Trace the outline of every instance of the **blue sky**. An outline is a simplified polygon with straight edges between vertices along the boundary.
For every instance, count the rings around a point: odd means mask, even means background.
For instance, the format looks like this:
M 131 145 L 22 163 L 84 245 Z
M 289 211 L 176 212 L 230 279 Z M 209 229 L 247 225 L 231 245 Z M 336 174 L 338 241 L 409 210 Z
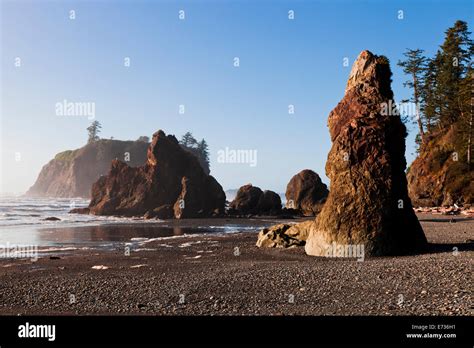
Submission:
M 225 189 L 236 188 L 250 182 L 263 188 L 283 192 L 290 177 L 305 168 L 313 169 L 328 183 L 323 169 L 331 144 L 326 124 L 328 115 L 342 97 L 351 65 L 363 49 L 387 56 L 392 62 L 394 94 L 397 101 L 408 98 L 410 92 L 402 86 L 406 78 L 396 63 L 407 48 L 422 48 L 431 56 L 444 39 L 444 31 L 458 19 L 467 21 L 472 31 L 472 1 L 242 1 L 9 1 L 1 0 L 1 118 L 2 192 L 24 192 L 32 185 L 42 166 L 58 152 L 80 147 L 86 143 L 89 118 L 81 116 L 67 117 L 55 115 L 55 104 L 64 100 L 95 103 L 96 117 L 103 125 L 103 138 L 134 139 L 162 129 L 168 134 L 180 136 L 189 130 L 199 139 L 205 138 L 210 146 L 211 172 Z M 225 148 L 257 150 L 258 165 L 217 163 L 218 151 Z M 410 126 L 406 155 L 409 164 L 414 158 L 414 127 Z M 288 104 L 295 105 L 295 115 L 288 114 Z M 295 11 L 295 20 L 288 20 L 288 10 Z M 15 67 L 15 57 L 21 57 L 21 67 Z M 130 67 L 124 67 L 124 57 L 130 57 Z M 349 57 L 349 67 L 343 67 L 343 57 Z M 185 11 L 185 20 L 178 19 L 180 9 Z M 240 58 L 240 67 L 234 67 L 234 57 Z M 185 105 L 185 114 L 178 113 L 180 104 Z M 69 19 L 70 10 L 75 10 L 76 19 Z M 403 10 L 403 19 L 398 19 L 398 10 Z M 19 162 L 14 156 L 21 153 Z

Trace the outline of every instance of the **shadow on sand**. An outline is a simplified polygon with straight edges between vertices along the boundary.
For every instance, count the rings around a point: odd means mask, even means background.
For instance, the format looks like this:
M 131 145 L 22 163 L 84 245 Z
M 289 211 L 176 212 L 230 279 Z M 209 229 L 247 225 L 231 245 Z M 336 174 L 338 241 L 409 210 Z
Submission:
M 450 252 L 452 253 L 458 251 L 456 252 L 467 251 L 474 251 L 474 241 L 468 241 L 464 243 L 428 243 L 428 245 L 425 254 L 432 253 L 445 253 Z
M 419 218 L 419 221 L 422 222 L 442 222 L 447 223 L 452 222 L 450 223 L 454 222 L 452 221 L 457 222 L 471 221 L 474 219 L 470 218 L 465 218 L 454 215 L 449 217 L 443 218 L 437 218 L 429 219 Z

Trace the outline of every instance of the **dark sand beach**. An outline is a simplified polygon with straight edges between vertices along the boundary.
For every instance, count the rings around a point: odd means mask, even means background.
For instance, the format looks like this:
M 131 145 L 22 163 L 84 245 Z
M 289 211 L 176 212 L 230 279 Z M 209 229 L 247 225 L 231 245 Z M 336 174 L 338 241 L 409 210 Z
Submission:
M 132 248 L 129 257 L 122 249 L 110 250 L 78 250 L 53 256 L 48 255 L 35 262 L 24 259 L 0 259 L 0 315 L 107 314 L 142 315 L 472 315 L 472 276 L 474 220 L 458 217 L 452 222 L 449 216 L 418 214 L 431 248 L 427 253 L 411 256 L 367 258 L 363 261 L 307 256 L 302 248 L 284 249 L 260 249 L 255 246 L 257 232 L 222 234 L 199 234 L 153 240 Z

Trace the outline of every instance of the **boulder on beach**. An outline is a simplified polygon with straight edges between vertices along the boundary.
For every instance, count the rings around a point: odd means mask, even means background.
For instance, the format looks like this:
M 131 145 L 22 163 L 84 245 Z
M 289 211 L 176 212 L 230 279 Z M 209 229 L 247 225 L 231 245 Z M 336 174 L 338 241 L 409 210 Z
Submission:
M 328 122 L 332 144 L 326 165 L 326 173 L 330 180 L 330 191 L 324 206 L 316 218 L 315 225 L 306 241 L 305 250 L 308 255 L 327 256 L 329 245 L 364 245 L 365 255 L 369 256 L 405 254 L 422 251 L 427 243 L 424 233 L 412 207 L 407 191 L 405 148 L 406 129 L 399 116 L 386 114 L 382 111 L 386 105 L 394 105 L 391 87 L 391 72 L 388 59 L 382 56 L 377 56 L 368 51 L 363 51 L 356 60 L 351 71 L 344 97 L 329 115 Z
M 291 224 L 280 224 L 263 229 L 259 232 L 256 247 L 281 248 L 287 248 L 299 246 L 304 246 L 309 233 L 314 224 L 313 220 L 307 221 L 297 224 L 289 225 Z
M 231 214 L 239 214 L 246 215 L 244 214 L 265 215 L 275 215 L 281 212 L 282 205 L 280 196 L 276 193 L 269 190 L 263 191 L 258 187 L 252 185 L 252 184 L 248 184 L 240 187 L 234 200 L 229 205 Z
M 321 210 L 328 194 L 327 186 L 322 182 L 318 174 L 311 170 L 305 169 L 292 177 L 287 186 L 286 191 L 286 207 L 290 209 L 294 209 L 303 215 L 308 216 L 314 216 Z
M 100 177 L 92 186 L 92 199 L 87 209 L 73 210 L 73 212 L 84 213 L 88 212 L 97 215 L 140 216 L 163 218 L 188 218 L 216 216 L 224 213 L 225 205 L 225 194 L 219 183 L 211 176 L 205 173 L 198 160 L 195 156 L 181 147 L 175 137 L 167 134 L 160 130 L 155 133 L 147 151 L 147 161 L 143 166 L 131 167 L 118 160 L 113 160 L 108 175 Z

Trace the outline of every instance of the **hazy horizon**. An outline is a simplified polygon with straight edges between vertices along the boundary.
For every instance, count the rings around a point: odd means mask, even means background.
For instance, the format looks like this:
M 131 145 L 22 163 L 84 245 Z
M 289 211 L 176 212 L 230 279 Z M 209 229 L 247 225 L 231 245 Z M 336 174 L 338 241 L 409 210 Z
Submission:
M 472 31 L 472 2 L 459 0 L 443 3 L 439 1 L 367 1 L 363 3 L 346 1 L 282 1 L 276 2 L 222 1 L 119 1 L 115 2 L 89 1 L 1 1 L 1 70 L 0 193 L 23 193 L 34 183 L 42 167 L 59 152 L 76 149 L 86 144 L 88 127 L 93 118 L 102 124 L 101 139 L 135 140 L 140 136 L 150 136 L 159 129 L 180 138 L 188 130 L 198 139 L 206 139 L 210 148 L 211 173 L 226 191 L 248 183 L 281 193 L 293 175 L 304 169 L 313 169 L 329 187 L 324 168 L 331 143 L 326 123 L 329 113 L 342 98 L 352 64 L 361 51 L 366 49 L 390 59 L 393 76 L 392 88 L 397 102 L 409 98 L 411 91 L 402 85 L 407 78 L 396 64 L 407 48 L 421 48 L 431 57 L 444 40 L 444 32 L 459 19 L 467 21 Z M 257 151 L 257 165 L 218 163 L 218 152 L 227 149 Z M 58 115 L 57 104 L 65 101 L 92 103 L 95 117 Z M 406 156 L 408 165 L 415 159 L 415 126 L 409 124 Z M 288 113 L 289 105 L 294 105 L 294 114 Z M 289 11 L 294 11 L 294 19 L 289 19 Z M 404 19 L 398 18 L 401 9 Z

